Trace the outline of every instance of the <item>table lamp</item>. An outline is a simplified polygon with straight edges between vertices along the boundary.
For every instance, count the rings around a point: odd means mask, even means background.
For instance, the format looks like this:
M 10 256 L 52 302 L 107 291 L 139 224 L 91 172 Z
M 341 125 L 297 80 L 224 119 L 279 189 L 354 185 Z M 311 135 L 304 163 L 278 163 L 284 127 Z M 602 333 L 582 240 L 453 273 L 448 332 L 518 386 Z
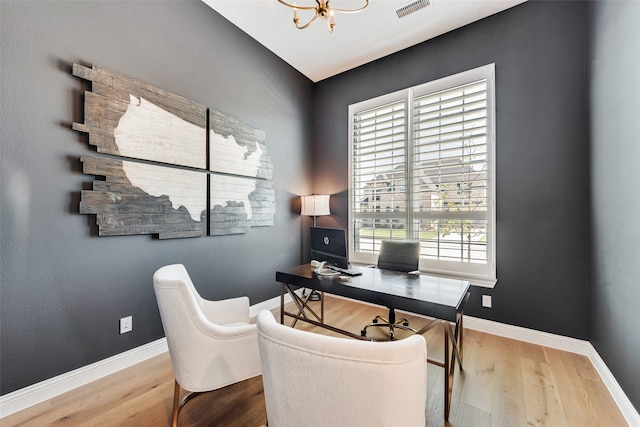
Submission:
M 301 215 L 306 216 L 313 216 L 313 226 L 316 227 L 316 217 L 319 216 L 330 215 L 330 207 L 329 203 L 330 199 L 330 195 L 310 195 L 306 196 L 301 196 Z M 311 294 L 309 298 L 312 301 L 317 301 L 321 299 L 320 294 L 314 291 Z M 304 296 L 304 289 L 303 294 Z
M 330 199 L 330 195 L 309 195 L 307 196 L 301 196 L 301 215 L 306 216 L 312 216 L 314 221 L 314 226 L 316 226 L 316 217 L 319 216 L 330 215 L 330 207 L 329 203 Z

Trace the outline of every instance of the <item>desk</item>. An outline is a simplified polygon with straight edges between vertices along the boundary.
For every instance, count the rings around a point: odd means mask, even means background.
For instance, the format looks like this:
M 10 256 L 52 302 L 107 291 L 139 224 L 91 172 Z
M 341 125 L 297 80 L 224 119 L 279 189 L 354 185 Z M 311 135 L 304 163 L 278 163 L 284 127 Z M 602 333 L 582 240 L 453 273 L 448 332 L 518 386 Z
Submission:
M 300 320 L 358 339 L 368 339 L 359 335 L 329 325 L 324 322 L 324 298 L 321 299 L 320 314 L 308 306 L 309 296 L 302 297 L 293 291 L 302 287 L 326 293 L 435 318 L 417 332 L 423 334 L 435 326 L 442 325 L 444 329 L 444 361 L 428 358 L 427 362 L 443 367 L 445 371 L 445 400 L 444 404 L 445 420 L 448 421 L 450 409 L 452 387 L 456 360 L 462 370 L 463 347 L 462 343 L 464 306 L 469 296 L 469 282 L 426 275 L 411 275 L 404 273 L 374 268 L 353 266 L 349 268 L 363 272 L 361 276 L 317 276 L 309 264 L 305 264 L 276 272 L 276 281 L 281 282 L 281 312 L 280 321 L 284 324 L 284 315 L 295 319 L 293 325 Z M 286 311 L 284 307 L 284 297 L 287 293 L 291 296 L 298 309 L 297 313 Z

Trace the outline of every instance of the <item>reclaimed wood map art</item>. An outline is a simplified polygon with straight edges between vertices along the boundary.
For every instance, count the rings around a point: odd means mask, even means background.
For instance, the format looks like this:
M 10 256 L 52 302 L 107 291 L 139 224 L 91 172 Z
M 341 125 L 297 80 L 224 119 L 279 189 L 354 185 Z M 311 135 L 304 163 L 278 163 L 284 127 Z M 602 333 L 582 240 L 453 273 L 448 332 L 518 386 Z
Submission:
M 216 235 L 242 233 L 246 232 L 250 226 L 262 226 L 273 225 L 274 210 L 273 205 L 273 190 L 269 181 L 232 176 L 212 177 L 210 196 L 212 211 L 210 227 L 210 235 Z M 238 200 L 237 195 L 247 195 L 242 199 Z
M 85 92 L 84 123 L 73 123 L 73 130 L 89 133 L 89 142 L 102 156 L 82 156 L 83 173 L 102 177 L 106 180 L 94 180 L 92 189 L 81 192 L 80 214 L 96 214 L 99 236 L 143 234 L 157 234 L 160 239 L 246 233 L 252 226 L 272 226 L 275 213 L 275 192 L 272 185 L 272 163 L 266 149 L 266 137 L 264 132 L 248 126 L 239 120 L 195 102 L 95 64 L 91 69 L 74 63 L 73 75 L 92 81 L 92 91 Z M 207 116 L 212 128 L 207 129 Z
M 204 236 L 206 232 L 206 174 L 190 171 L 117 159 L 82 156 L 83 173 L 105 176 L 107 181 L 94 180 L 92 190 L 83 190 L 81 194 L 80 213 L 97 215 L 100 236 L 140 234 L 158 234 L 160 239 Z
M 212 209 L 209 233 L 214 235 L 242 233 L 252 226 L 272 226 L 275 213 L 275 193 L 272 186 L 272 161 L 266 153 L 265 132 L 250 128 L 238 120 L 210 109 L 210 146 L 209 169 L 213 172 L 223 173 L 226 175 L 212 175 L 210 189 L 210 205 Z M 237 195 L 245 195 L 239 199 Z

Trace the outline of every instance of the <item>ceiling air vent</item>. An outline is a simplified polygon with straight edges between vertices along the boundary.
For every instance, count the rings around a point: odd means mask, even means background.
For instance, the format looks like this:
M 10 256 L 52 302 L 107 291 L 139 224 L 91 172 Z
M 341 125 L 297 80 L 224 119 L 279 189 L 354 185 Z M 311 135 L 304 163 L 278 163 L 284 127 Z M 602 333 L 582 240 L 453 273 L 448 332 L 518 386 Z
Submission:
M 426 7 L 430 5 L 430 0 L 416 0 L 406 5 L 396 9 L 396 11 L 398 18 L 402 18 L 408 15 Z

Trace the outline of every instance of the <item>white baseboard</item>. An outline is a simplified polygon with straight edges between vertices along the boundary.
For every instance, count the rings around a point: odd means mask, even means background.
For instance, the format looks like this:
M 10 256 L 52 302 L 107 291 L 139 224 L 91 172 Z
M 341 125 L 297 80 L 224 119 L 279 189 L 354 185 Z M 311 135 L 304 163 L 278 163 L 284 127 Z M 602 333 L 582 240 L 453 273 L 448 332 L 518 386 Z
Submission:
M 0 417 L 5 417 L 79 387 L 168 351 L 166 339 L 163 338 L 155 341 L 116 355 L 100 361 L 46 380 L 4 395 L 0 397 Z
M 625 418 L 631 427 L 640 427 L 640 415 L 639 413 L 628 398 L 607 366 L 594 347 L 589 343 L 591 349 L 590 354 L 587 355 L 596 369 L 601 378 L 605 384 Z
M 158 340 L 81 368 L 21 389 L 0 397 L 0 419 L 7 416 L 84 385 L 168 351 L 166 338 Z M 640 426 L 640 416 L 594 347 L 587 341 L 552 334 L 467 316 L 464 316 L 464 327 L 500 336 L 584 355 L 590 359 L 630 426 Z M 250 314 L 253 318 L 263 309 L 269 310 L 279 307 L 280 296 L 251 306 Z M 287 294 L 284 302 L 289 302 L 291 297 Z
M 168 351 L 166 339 L 163 338 L 97 362 L 15 391 L 0 397 L 0 419 L 74 389 L 161 354 Z M 255 316 L 263 309 L 270 310 L 280 306 L 280 296 L 251 306 L 250 311 L 251 318 Z M 288 302 L 292 299 L 287 294 L 284 302 Z
M 278 296 L 268 300 L 255 304 L 250 307 L 250 317 L 253 318 L 257 316 L 261 310 L 271 310 L 280 306 L 280 297 Z M 292 301 L 291 296 L 287 294 L 285 296 L 285 304 Z
M 579 354 L 588 357 L 612 396 L 621 412 L 631 427 L 640 427 L 640 415 L 628 398 L 603 360 L 590 342 L 520 327 L 500 323 L 464 315 L 464 327 L 482 332 L 561 350 Z
M 478 318 L 464 315 L 464 327 L 467 328 L 503 337 L 561 350 L 584 355 L 587 355 L 592 347 L 588 341 L 581 340 L 539 331 Z

